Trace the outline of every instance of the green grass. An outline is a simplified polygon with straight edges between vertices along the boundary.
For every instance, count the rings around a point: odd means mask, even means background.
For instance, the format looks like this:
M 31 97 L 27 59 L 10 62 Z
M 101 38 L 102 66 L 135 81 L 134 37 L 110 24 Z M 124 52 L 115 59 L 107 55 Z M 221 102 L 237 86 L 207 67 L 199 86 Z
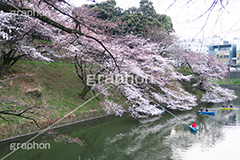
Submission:
M 180 68 L 175 68 L 175 71 L 179 72 L 180 73 L 181 73 L 186 76 L 189 75 L 193 74 L 191 70 L 188 66 L 183 66 Z
M 23 105 L 32 106 L 36 104 L 42 108 L 35 110 L 35 111 L 49 118 L 54 119 L 62 117 L 74 109 L 81 105 L 89 99 L 93 97 L 93 93 L 91 92 L 88 93 L 85 100 L 81 99 L 79 95 L 84 87 L 81 81 L 77 76 L 75 71 L 74 64 L 66 63 L 49 63 L 29 61 L 20 61 L 13 66 L 8 75 L 10 77 L 15 77 L 16 75 L 19 77 L 12 80 L 12 84 L 10 86 L 10 81 L 3 83 L 0 95 L 0 99 L 3 99 L 16 102 Z M 93 110 L 103 110 L 104 106 L 100 103 L 104 101 L 104 97 L 101 95 L 97 97 L 101 100 L 94 99 L 83 106 L 74 113 L 76 115 L 92 111 Z M 115 102 L 122 105 L 125 100 L 113 87 L 110 91 L 111 95 L 107 98 Z M 41 97 L 39 98 L 34 97 L 34 94 L 29 94 L 25 93 L 30 89 L 39 89 L 42 93 Z M 22 125 L 29 121 L 19 118 L 13 117 L 15 120 L 11 123 L 18 125 Z M 6 122 L 1 120 L 0 122 L 0 126 L 8 125 Z M 37 117 L 35 114 L 37 120 L 42 121 L 41 117 Z M 12 105 L 11 101 L 9 104 L 3 104 L 6 106 Z M 123 107 L 127 107 L 125 103 Z
M 219 80 L 214 83 L 221 84 L 240 84 L 240 78 L 236 78 L 238 79 L 231 79 Z
M 197 83 L 197 79 L 191 79 L 191 81 L 189 82 L 182 82 L 182 85 L 185 90 L 191 94 L 197 97 L 197 100 L 199 103 L 202 97 L 205 92 L 205 91 L 195 87 L 192 87 L 193 84 Z M 191 75 L 193 74 L 191 70 L 188 66 L 183 66 L 180 68 L 175 68 L 175 72 L 176 71 L 183 74 L 183 75 L 188 76 L 186 75 Z

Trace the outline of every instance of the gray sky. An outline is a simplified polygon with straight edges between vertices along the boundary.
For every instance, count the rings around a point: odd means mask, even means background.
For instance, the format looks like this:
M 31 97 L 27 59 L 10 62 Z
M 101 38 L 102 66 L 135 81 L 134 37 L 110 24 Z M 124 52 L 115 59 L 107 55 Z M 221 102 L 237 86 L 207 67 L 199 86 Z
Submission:
M 150 0 L 152 1 L 156 11 L 161 14 L 165 14 L 171 17 L 173 22 L 174 28 L 178 36 L 184 38 L 194 38 L 195 36 L 198 38 L 206 37 L 210 37 L 214 35 L 218 35 L 225 39 L 230 40 L 235 37 L 240 38 L 240 10 L 238 6 L 240 6 L 240 0 L 230 0 L 227 5 L 225 3 L 229 0 L 223 0 L 223 5 L 227 6 L 225 8 L 224 10 L 219 2 L 215 7 L 212 11 L 208 19 L 209 12 L 201 16 L 211 5 L 214 0 L 154 0 Z M 133 6 L 139 7 L 140 0 L 116 0 L 118 6 L 124 9 L 129 8 Z M 68 0 L 76 5 L 80 6 L 83 4 L 94 4 L 87 0 Z M 105 0 L 96 0 L 96 2 L 101 2 Z M 206 23 L 205 27 L 204 26 L 205 22 Z M 202 16 L 199 18 L 197 17 Z

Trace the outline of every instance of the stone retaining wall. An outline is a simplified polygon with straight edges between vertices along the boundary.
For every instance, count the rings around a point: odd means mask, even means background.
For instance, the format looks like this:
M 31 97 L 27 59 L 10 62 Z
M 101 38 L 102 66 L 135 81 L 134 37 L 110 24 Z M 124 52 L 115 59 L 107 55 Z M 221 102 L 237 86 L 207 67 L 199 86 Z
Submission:
M 74 117 L 74 121 L 73 119 L 69 120 L 69 118 L 65 123 L 64 121 L 51 128 L 51 130 L 59 129 L 60 128 L 73 125 L 76 124 L 83 123 L 88 121 L 95 120 L 106 117 L 115 115 L 113 114 L 105 114 L 99 113 L 101 114 L 94 114 L 90 116 L 86 116 L 86 114 L 83 114 L 84 116 L 85 117 L 79 116 Z M 8 141 L 21 138 L 32 135 L 36 134 L 42 131 L 40 130 L 36 131 L 32 131 L 27 133 L 21 134 L 16 133 L 18 132 L 14 133 L 10 133 L 12 134 L 8 137 L 2 138 L 0 138 L 0 143 L 6 141 Z
M 240 90 L 240 85 L 238 84 L 220 84 L 220 86 L 226 88 L 234 90 Z
M 235 78 L 240 78 L 240 72 L 228 72 L 227 74 L 227 78 L 232 78 L 237 79 Z

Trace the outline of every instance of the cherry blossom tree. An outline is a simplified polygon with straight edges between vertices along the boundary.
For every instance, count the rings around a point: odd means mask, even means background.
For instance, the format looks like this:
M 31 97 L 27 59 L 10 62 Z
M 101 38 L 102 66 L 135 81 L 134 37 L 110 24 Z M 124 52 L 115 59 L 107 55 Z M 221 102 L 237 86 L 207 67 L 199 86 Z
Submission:
M 193 77 L 197 82 L 191 86 L 194 87 L 192 88 L 196 87 L 206 92 L 203 96 L 201 100 L 201 101 L 208 102 L 218 103 L 220 102 L 231 101 L 237 98 L 233 91 L 226 88 L 223 88 L 214 82 L 219 79 L 224 79 L 226 76 L 226 72 L 223 70 L 227 67 L 223 64 L 219 63 L 215 57 L 205 54 L 201 54 L 193 52 L 187 52 L 180 49 L 179 48 L 179 52 L 175 52 L 178 53 L 174 55 L 176 62 L 176 63 L 181 64 L 181 66 L 185 65 L 188 66 L 192 73 Z
M 93 86 L 87 88 L 87 90 L 94 90 L 103 91 L 105 98 L 104 104 L 108 113 L 112 111 L 119 115 L 126 111 L 135 117 L 142 117 L 142 114 L 155 115 L 161 113 L 160 108 L 164 107 L 176 110 L 187 110 L 197 105 L 197 98 L 193 95 L 185 90 L 181 82 L 190 81 L 193 77 L 199 81 L 192 87 L 203 88 L 206 92 L 201 101 L 213 102 L 217 102 L 216 99 L 220 96 L 222 100 L 228 100 L 234 97 L 230 91 L 231 95 L 227 95 L 223 93 L 225 90 L 218 88 L 210 82 L 215 78 L 223 77 L 224 72 L 219 64 L 213 59 L 206 55 L 197 55 L 194 53 L 186 53 L 174 48 L 172 37 L 167 33 L 163 31 L 158 32 L 160 39 L 150 35 L 146 38 L 130 35 L 123 36 L 116 34 L 118 29 L 116 24 L 100 20 L 95 15 L 92 11 L 86 8 L 76 8 L 63 1 L 51 0 L 53 1 L 43 0 L 36 0 L 32 1 L 22 0 L 13 0 L 9 1 L 5 0 L 0 2 L 2 4 L 0 8 L 6 15 L 17 10 L 21 16 L 27 13 L 32 13 L 25 16 L 33 22 L 36 22 L 37 26 L 47 28 L 51 34 L 51 40 L 53 44 L 52 49 L 43 47 L 48 51 L 54 51 L 53 56 L 68 57 L 75 57 L 75 66 L 79 78 L 86 82 L 86 76 L 91 73 L 97 76 L 101 74 L 101 78 L 99 78 Z M 110 85 L 114 86 L 118 92 L 122 94 L 127 100 L 129 107 L 125 108 L 107 99 L 109 92 L 105 89 Z M 176 71 L 174 66 L 176 62 L 183 65 L 187 65 L 192 71 L 192 75 L 184 75 Z M 84 71 L 81 63 L 87 66 L 95 66 L 100 69 L 96 69 L 94 73 Z M 115 81 L 107 81 L 105 77 L 113 75 Z M 124 83 L 120 78 L 127 77 Z M 90 69 L 86 66 L 85 69 Z
M 108 50 L 103 43 L 104 39 L 109 38 L 103 35 L 109 34 L 104 27 L 96 28 L 96 24 L 94 24 L 94 17 L 91 11 L 84 9 L 75 11 L 73 7 L 63 1 L 27 1 L 15 0 L 13 1 L 0 1 L 1 17 L 1 43 L 5 45 L 1 49 L 2 64 L 9 67 L 15 64 L 17 60 L 27 55 L 38 60 L 51 61 L 54 60 L 48 57 L 62 57 L 60 58 L 75 56 L 80 58 L 83 54 L 89 57 L 85 57 L 89 62 L 100 61 L 104 58 L 107 59 L 105 63 L 109 62 L 108 66 L 112 65 L 114 71 L 118 66 L 112 54 Z M 31 118 L 25 116 L 29 110 L 30 113 L 33 108 L 29 107 L 17 114 L 16 110 L 11 110 L 8 113 L 4 110 L 0 112 L 1 118 L 7 121 L 6 115 L 18 116 L 24 118 Z M 100 49 L 104 51 L 100 53 L 102 57 L 98 58 L 99 54 L 94 54 Z M 94 44 L 92 48 L 85 47 L 92 43 Z M 81 52 L 83 48 L 86 48 L 86 52 Z M 39 43 L 43 41 L 51 42 L 49 43 Z M 41 41 L 34 42 L 36 39 Z M 112 26 L 107 28 L 111 30 Z M 96 47 L 95 51 L 91 50 Z M 76 14 L 80 14 L 78 18 Z M 82 18 L 82 14 L 86 14 Z M 104 21 L 96 23 L 100 24 Z
M 52 60 L 46 57 L 40 53 L 47 52 L 46 48 L 48 48 L 45 46 L 43 47 L 35 42 L 34 40 L 36 36 L 40 36 L 51 40 L 49 32 L 47 32 L 45 27 L 41 26 L 42 25 L 34 26 L 37 25 L 33 23 L 29 23 L 29 18 L 24 16 L 19 16 L 14 14 L 8 13 L 0 12 L 0 18 L 1 16 L 0 23 L 1 27 L 0 34 L 0 41 L 1 45 L 0 50 L 0 76 L 2 76 L 4 72 L 5 72 L 18 61 L 18 60 L 27 55 L 33 58 L 37 58 L 39 60 L 50 61 Z
M 119 52 L 116 56 L 121 63 L 119 64 L 122 71 L 118 74 L 128 75 L 132 75 L 134 80 L 127 83 L 119 84 L 118 88 L 132 105 L 128 110 L 130 111 L 132 115 L 138 117 L 141 112 L 148 114 L 153 115 L 159 112 L 159 108 L 164 107 L 182 110 L 191 109 L 191 107 L 197 105 L 195 96 L 191 95 L 182 88 L 180 81 L 189 81 L 192 76 L 185 76 L 180 73 L 174 71 L 173 62 L 171 58 L 162 56 L 162 53 L 168 52 L 167 46 L 169 46 L 168 44 L 154 42 L 148 39 L 141 38 L 134 36 L 126 36 L 124 39 L 122 38 L 114 41 L 115 45 L 114 44 L 115 48 L 111 48 L 113 53 Z

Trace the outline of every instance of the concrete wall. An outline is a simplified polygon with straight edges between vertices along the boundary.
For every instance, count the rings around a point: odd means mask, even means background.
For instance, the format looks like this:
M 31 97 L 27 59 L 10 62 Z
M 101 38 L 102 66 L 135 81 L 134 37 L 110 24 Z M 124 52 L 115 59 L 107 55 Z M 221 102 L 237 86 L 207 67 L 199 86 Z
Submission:
M 219 86 L 233 90 L 240 90 L 240 85 L 238 84 L 222 84 Z
M 240 78 L 240 72 L 228 72 L 227 78 Z

